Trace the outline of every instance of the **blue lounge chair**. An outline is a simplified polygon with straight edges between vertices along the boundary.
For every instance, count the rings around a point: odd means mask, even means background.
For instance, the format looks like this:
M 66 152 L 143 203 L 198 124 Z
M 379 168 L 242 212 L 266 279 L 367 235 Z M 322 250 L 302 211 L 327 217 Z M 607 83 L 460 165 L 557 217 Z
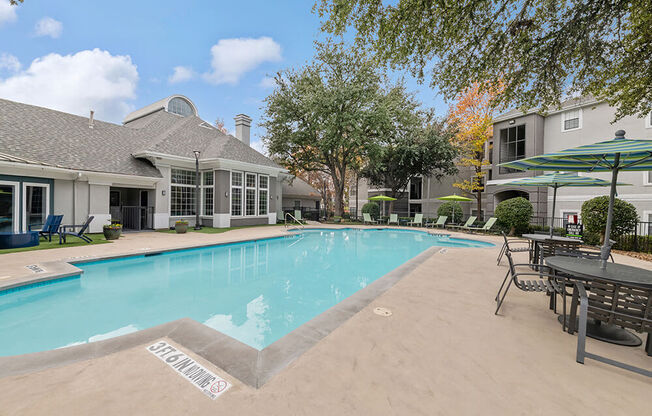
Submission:
M 91 238 L 85 235 L 84 235 L 93 219 L 94 219 L 94 216 L 89 216 L 85 223 L 81 225 L 64 225 L 60 227 L 59 232 L 59 244 L 66 243 L 66 236 L 72 236 L 77 237 L 88 243 L 92 242 Z M 80 228 L 79 232 L 74 232 L 75 228 Z M 67 231 L 68 229 L 73 231 Z
M 58 234 L 59 228 L 63 219 L 63 215 L 48 215 L 45 222 L 42 226 L 41 230 L 38 230 L 39 239 L 41 237 L 47 238 L 51 243 L 53 234 Z M 33 225 L 34 227 L 37 224 L 33 224 L 28 227 L 30 232 Z

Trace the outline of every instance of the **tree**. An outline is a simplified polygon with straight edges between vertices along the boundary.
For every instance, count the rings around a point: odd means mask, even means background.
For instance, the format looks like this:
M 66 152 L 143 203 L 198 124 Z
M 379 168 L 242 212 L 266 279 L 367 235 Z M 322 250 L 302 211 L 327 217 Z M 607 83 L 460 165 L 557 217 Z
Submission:
M 587 232 L 600 236 L 600 244 L 604 244 L 605 231 L 607 220 L 607 216 L 609 201 L 609 196 L 599 196 L 586 201 L 582 205 L 581 211 L 582 217 L 582 222 Z M 611 235 L 614 239 L 633 230 L 636 226 L 639 220 L 635 207 L 630 203 L 620 199 L 616 198 L 614 202 L 613 218 L 612 223 Z
M 492 121 L 493 110 L 492 101 L 497 94 L 494 90 L 482 90 L 477 82 L 457 97 L 457 101 L 450 107 L 448 117 L 449 122 L 454 123 L 457 130 L 452 142 L 459 154 L 457 164 L 462 167 L 470 169 L 472 173 L 470 178 L 452 184 L 469 195 L 475 196 L 477 203 L 477 212 L 482 214 L 482 194 L 484 190 L 484 178 L 486 171 L 482 168 L 488 165 L 485 155 L 486 144 L 493 134 Z
M 334 215 L 341 216 L 344 210 L 344 198 L 347 173 L 366 157 L 367 150 L 388 128 L 390 121 L 383 104 L 383 78 L 372 61 L 360 50 L 346 50 L 343 44 L 330 42 L 317 43 L 317 53 L 313 62 L 297 70 L 286 70 L 275 75 L 276 88 L 265 100 L 264 114 L 262 125 L 266 130 L 263 139 L 271 155 L 279 158 L 291 173 L 317 171 L 327 174 L 332 178 L 335 200 Z
M 456 96 L 477 81 L 492 87 L 500 80 L 505 83 L 505 93 L 495 99 L 504 106 L 555 108 L 567 94 L 591 94 L 617 107 L 616 120 L 631 114 L 646 115 L 652 107 L 652 33 L 652 8 L 647 0 L 612 1 L 474 0 L 451 2 L 404 0 L 389 3 L 376 0 L 318 0 L 314 8 L 324 20 L 322 30 L 341 35 L 351 26 L 357 31 L 356 40 L 361 45 L 367 45 L 374 50 L 380 61 L 394 67 L 406 67 L 423 80 L 426 69 L 432 66 L 431 81 L 445 96 Z
M 392 121 L 381 140 L 369 153 L 368 162 L 361 175 L 368 178 L 370 183 L 390 189 L 389 196 L 399 198 L 406 189 L 410 181 L 417 176 L 429 176 L 438 179 L 458 172 L 454 162 L 456 151 L 450 143 L 455 132 L 443 122 L 436 119 L 432 110 L 419 110 L 420 103 L 414 99 L 413 95 L 406 92 L 399 82 L 387 96 L 389 113 Z M 393 200 L 390 204 L 390 211 L 393 210 Z
M 225 134 L 228 134 L 228 131 L 226 127 L 225 126 L 224 120 L 221 118 L 217 118 L 214 123 L 214 126 L 221 132 Z

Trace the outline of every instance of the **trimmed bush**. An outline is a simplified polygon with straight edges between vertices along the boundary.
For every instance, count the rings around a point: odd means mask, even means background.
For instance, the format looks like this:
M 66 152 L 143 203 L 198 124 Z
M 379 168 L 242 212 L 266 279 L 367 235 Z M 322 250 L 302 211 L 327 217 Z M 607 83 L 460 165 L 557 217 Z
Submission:
M 460 203 L 452 201 L 448 201 L 440 205 L 437 211 L 438 216 L 448 216 L 447 223 L 450 222 L 458 223 L 462 221 L 463 213 L 462 207 Z M 453 211 L 455 216 L 453 218 Z
M 500 226 L 504 227 L 510 230 L 510 235 L 514 235 L 516 233 L 521 234 L 528 230 L 529 225 L 533 212 L 533 207 L 529 200 L 522 197 L 518 197 L 514 198 L 508 199 L 498 204 L 495 210 L 495 215 Z
M 374 219 L 378 219 L 378 218 L 380 214 L 380 209 L 379 205 L 374 202 L 367 202 L 362 208 L 362 213 L 369 213 L 373 220 Z
M 581 209 L 582 221 L 585 230 L 589 232 L 600 236 L 600 244 L 604 243 L 604 236 L 606 227 L 609 201 L 609 196 L 599 196 L 584 202 Z M 631 204 L 616 197 L 614 204 L 613 218 L 611 230 L 611 239 L 615 240 L 619 237 L 634 230 L 638 221 L 638 216 L 635 207 Z

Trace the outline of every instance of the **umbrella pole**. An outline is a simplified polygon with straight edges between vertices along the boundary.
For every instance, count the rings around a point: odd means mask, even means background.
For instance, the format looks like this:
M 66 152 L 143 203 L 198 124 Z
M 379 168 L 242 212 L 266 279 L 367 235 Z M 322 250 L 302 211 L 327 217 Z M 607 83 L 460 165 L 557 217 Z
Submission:
M 553 196 L 553 200 L 551 217 L 550 230 L 550 236 L 551 240 L 553 238 L 554 218 L 556 205 L 556 201 L 557 187 L 556 185 L 552 188 L 554 189 Z
M 620 153 L 616 153 L 614 160 L 614 167 L 612 171 L 612 180 L 610 190 L 610 196 L 608 209 L 607 222 L 605 230 L 604 244 L 601 250 L 601 268 L 606 270 L 606 266 L 610 253 L 611 247 L 610 236 L 613 217 L 613 212 L 617 180 L 619 169 Z

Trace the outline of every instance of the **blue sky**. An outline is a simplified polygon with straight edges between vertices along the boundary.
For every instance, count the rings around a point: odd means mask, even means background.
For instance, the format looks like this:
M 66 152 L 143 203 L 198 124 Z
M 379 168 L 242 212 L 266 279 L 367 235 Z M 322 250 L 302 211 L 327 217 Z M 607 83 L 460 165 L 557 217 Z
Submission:
M 262 101 L 272 90 L 264 79 L 279 70 L 303 65 L 313 57 L 315 40 L 323 37 L 319 30 L 319 17 L 312 13 L 312 0 L 254 1 L 101 1 L 26 0 L 22 5 L 9 9 L 7 0 L 0 0 L 0 97 L 48 107 L 83 115 L 93 108 L 98 119 L 120 123 L 126 113 L 172 94 L 185 94 L 197 105 L 200 117 L 211 122 L 220 117 L 231 132 L 234 128 L 233 117 L 239 113 L 249 114 L 254 120 L 252 143 L 260 150 L 259 137 L 263 133 L 256 123 L 260 120 Z M 419 85 L 408 77 L 408 84 L 426 106 L 434 106 L 439 114 L 445 114 L 446 104 L 426 85 Z

